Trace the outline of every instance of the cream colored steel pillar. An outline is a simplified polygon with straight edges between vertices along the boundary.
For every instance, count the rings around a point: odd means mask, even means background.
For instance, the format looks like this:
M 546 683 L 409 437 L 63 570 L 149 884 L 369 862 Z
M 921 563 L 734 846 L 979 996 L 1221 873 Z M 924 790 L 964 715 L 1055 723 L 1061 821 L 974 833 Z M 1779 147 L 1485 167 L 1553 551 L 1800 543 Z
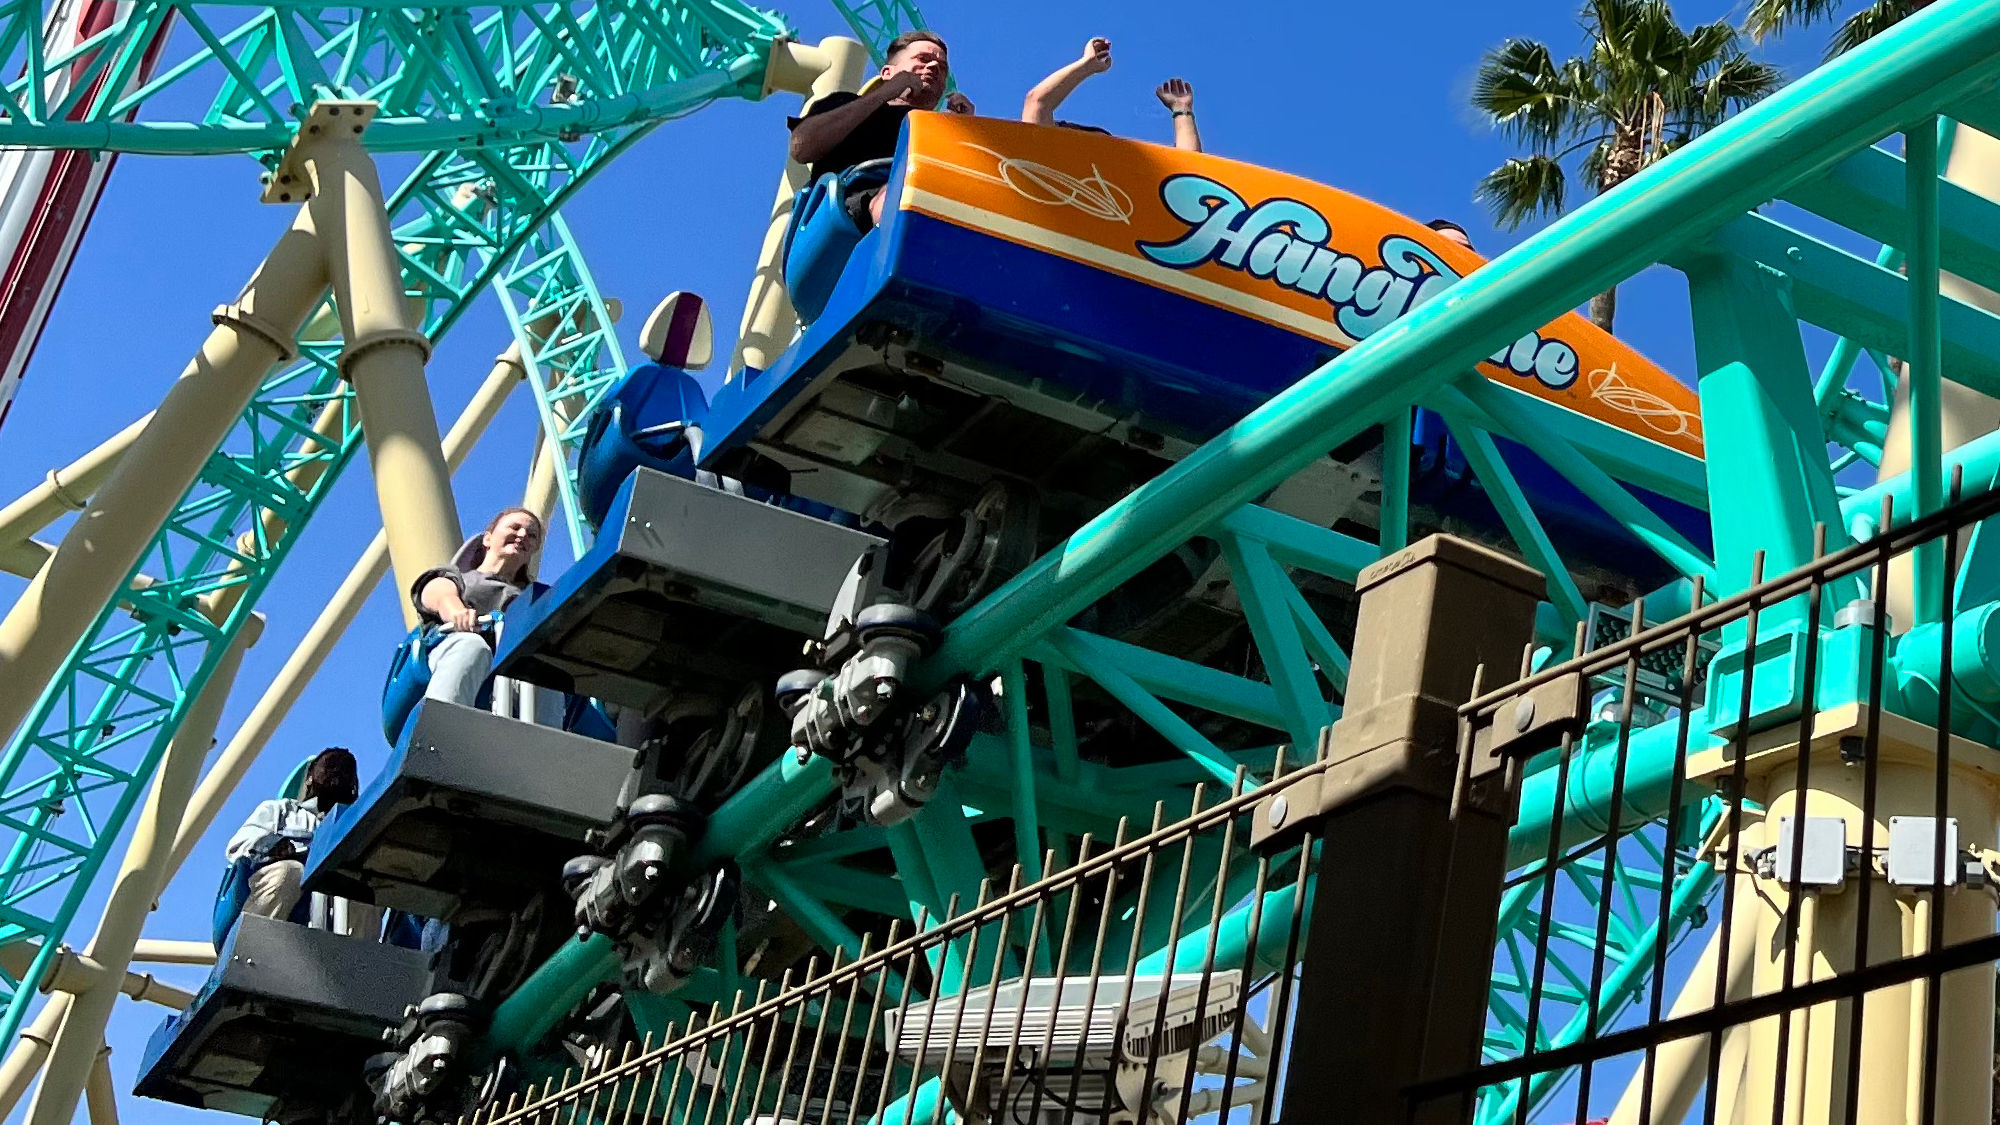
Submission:
M 178 871 L 339 639 L 388 570 L 389 553 L 386 536 L 378 532 L 205 776 L 178 831 L 167 870 L 168 879 Z M 523 375 L 517 352 L 511 347 L 500 356 L 443 441 L 445 456 L 450 469 L 458 469 Z M 408 602 L 405 592 L 398 591 L 398 601 Z
M 211 966 L 216 962 L 216 952 L 209 940 L 149 939 L 142 938 L 135 948 L 133 957 L 135 961 L 157 964 L 171 964 Z
M 74 999 L 70 994 L 58 992 L 51 996 L 36 1017 L 20 1035 L 20 1041 L 0 1064 L 0 1120 L 10 1118 L 48 1054 L 51 1045 Z
M 545 528 L 551 523 L 558 498 L 557 461 L 551 452 L 556 448 L 544 431 L 537 435 L 522 506 L 540 516 Z
M 1651 1111 L 1642 1115 L 1645 1070 L 1633 1074 L 1607 1125 L 1638 1125 L 1643 1120 L 1653 1125 L 1675 1125 L 1682 1122 L 1700 1095 L 1706 1081 L 1710 1036 L 1697 1035 L 1671 1041 L 1658 1047 L 1653 1063 Z M 1720 932 L 1712 934 L 1696 964 L 1683 983 L 1668 1013 L 1670 1017 L 1682 1017 L 1714 1007 L 1717 968 L 1720 961 Z M 1727 973 L 1725 1002 L 1738 1000 L 1751 994 L 1755 932 L 1751 927 L 1734 927 Z M 1725 1081 L 1731 1077 L 1731 1038 L 1741 1040 L 1744 1036 L 1724 1033 L 1720 1071 Z M 1741 1077 L 1741 1050 L 1734 1052 L 1734 1076 Z M 1752 893 L 1746 888 L 1739 887 L 1739 894 Z
M 2000 402 L 1952 380 L 1948 367 L 1941 385 L 1942 447 L 1947 452 L 2000 428 Z M 1991 199 L 2000 201 L 2000 140 L 1961 124 L 1956 127 L 1946 171 L 1946 180 Z M 1912 436 L 1908 420 L 1908 380 L 1898 381 L 1877 480 L 1898 476 L 1910 469 Z M 1893 631 L 1900 633 L 1915 624 L 1914 553 L 1905 552 L 1891 560 L 1888 605 Z M 1939 277 L 1941 294 L 2000 315 L 2000 295 L 1946 272 Z
M 764 370 L 789 346 L 798 329 L 797 315 L 784 286 L 781 253 L 796 194 L 806 186 L 806 166 L 786 159 L 744 313 L 738 343 L 731 360 L 728 376 L 732 380 L 747 367 Z M 811 47 L 793 41 L 774 45 L 766 76 L 765 93 L 783 90 L 808 94 L 806 106 L 827 93 L 858 90 L 868 74 L 870 62 L 865 46 L 852 38 L 830 37 Z
M 149 413 L 61 469 L 50 470 L 43 482 L 0 510 L 0 551 L 24 542 L 66 512 L 84 510 L 90 496 L 144 430 L 153 415 Z
M 295 355 L 293 335 L 327 286 L 322 254 L 308 214 L 302 210 L 235 303 L 216 309 L 213 332 L 67 532 L 52 557 L 0 623 L 0 742 L 11 735 L 103 605 L 115 598 L 124 579 L 274 365 Z
M 24 578 L 34 579 L 53 556 L 54 548 L 38 540 L 26 539 L 9 546 L 0 546 L 0 569 Z
M 95 1058 L 85 1088 L 87 1111 L 91 1125 L 118 1125 L 119 1121 L 115 1090 L 109 1065 L 110 1047 L 104 1046 Z
M 1869 992 L 1858 1029 L 1848 1004 L 1826 1003 L 1791 1014 L 1785 1074 L 1776 1071 L 1780 1018 L 1750 1024 L 1746 1080 L 1735 1125 L 1765 1125 L 1782 1094 L 1786 1124 L 1840 1121 L 1849 1081 L 1858 1083 L 1859 1120 L 1884 1125 L 1901 1122 L 1921 1091 L 1925 1036 L 1924 981 Z M 1774 731 L 1751 739 L 1747 798 L 1773 811 L 1763 823 L 1746 827 L 1743 853 L 1775 845 L 1781 815 L 1839 817 L 1845 821 L 1849 848 L 1861 844 L 1864 772 L 1841 761 L 1841 737 L 1865 735 L 1866 708 L 1851 704 L 1822 713 L 1815 724 L 1808 792 L 1798 793 L 1795 731 Z M 1992 1125 L 1995 975 L 1988 965 L 1945 975 L 1940 990 L 1936 1125 Z M 1930 816 L 1934 810 L 1937 763 L 1935 730 L 1884 712 L 1880 724 L 1873 844 L 1886 849 L 1891 816 Z M 1801 896 L 1794 984 L 1854 970 L 1859 901 L 1854 877 L 1841 888 Z M 2000 829 L 2000 751 L 1954 738 L 1947 816 L 1958 819 L 1961 841 L 1990 847 Z M 1755 927 L 1755 992 L 1775 991 L 1784 981 L 1784 925 L 1790 894 L 1782 874 L 1754 880 L 1754 894 L 1736 896 L 1737 927 Z M 1855 877 L 1875 879 L 1867 925 L 1870 964 L 1919 952 L 1928 934 L 1911 924 L 1913 903 L 1928 907 L 1929 893 L 1890 886 L 1872 866 Z M 1946 944 L 1995 932 L 1995 903 L 1987 889 L 1948 888 L 1941 896 Z M 1726 750 L 1692 756 L 1690 776 L 1720 776 L 1734 768 Z M 1859 1074 L 1847 1073 L 1849 1036 L 1862 1035 Z
M 85 955 L 105 970 L 96 984 L 78 995 L 56 1038 L 28 1117 L 29 1125 L 67 1125 L 74 1116 L 77 1100 L 89 1080 L 104 1040 L 105 1028 L 119 997 L 121 984 L 144 925 L 165 882 L 175 829 L 180 825 L 245 653 L 261 629 L 245 628 L 238 633 L 167 747 L 144 812 L 138 821 L 96 935 Z
M 340 315 L 344 345 L 341 370 L 353 387 L 355 406 L 368 450 L 394 571 L 400 586 L 408 586 L 421 572 L 449 561 L 461 544 L 460 526 L 425 374 L 431 344 L 409 316 L 398 254 L 390 232 L 379 175 L 360 141 L 372 104 L 321 102 L 313 108 L 306 129 L 320 123 L 326 131 L 301 149 L 302 163 L 316 192 L 307 207 L 328 251 L 327 267 Z

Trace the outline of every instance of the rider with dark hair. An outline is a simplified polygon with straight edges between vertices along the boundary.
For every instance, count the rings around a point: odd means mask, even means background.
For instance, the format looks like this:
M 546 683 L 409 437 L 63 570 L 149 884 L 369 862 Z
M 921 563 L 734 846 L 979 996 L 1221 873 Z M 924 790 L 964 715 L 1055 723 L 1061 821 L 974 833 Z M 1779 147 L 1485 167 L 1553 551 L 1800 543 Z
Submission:
M 1448 239 L 1468 249 L 1474 249 L 1468 233 L 1459 223 L 1449 219 L 1437 218 L 1425 224 L 1431 229 L 1438 232 Z
M 791 119 L 790 157 L 809 166 L 812 180 L 871 161 L 894 157 L 904 120 L 911 111 L 934 110 L 942 103 L 949 113 L 973 114 L 973 103 L 961 93 L 946 94 L 950 75 L 948 50 L 942 38 L 930 31 L 914 30 L 898 35 L 889 45 L 881 71 L 861 93 L 834 92 L 815 100 L 802 117 Z M 864 232 L 880 222 L 882 209 L 881 185 L 858 186 L 844 194 L 850 216 Z
M 225 857 L 231 864 L 247 859 L 251 869 L 243 913 L 277 919 L 289 919 L 302 897 L 303 861 L 322 819 L 337 805 L 352 803 L 359 793 L 355 758 L 347 748 L 335 746 L 321 751 L 308 765 L 300 799 L 280 798 L 261 802 L 226 845 Z M 352 926 L 358 931 L 366 929 L 364 923 Z

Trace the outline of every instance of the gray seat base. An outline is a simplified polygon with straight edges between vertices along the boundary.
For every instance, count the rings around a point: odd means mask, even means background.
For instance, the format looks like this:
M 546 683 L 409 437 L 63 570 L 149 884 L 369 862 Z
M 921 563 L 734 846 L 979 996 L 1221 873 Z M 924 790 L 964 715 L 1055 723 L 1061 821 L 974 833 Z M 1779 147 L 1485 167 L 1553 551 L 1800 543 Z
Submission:
M 466 909 L 513 908 L 538 889 L 559 885 L 562 864 L 585 848 L 585 835 L 612 822 L 618 797 L 634 766 L 634 752 L 625 747 L 434 700 L 425 700 L 384 769 L 352 805 L 339 808 L 317 831 L 304 875 L 307 889 L 371 902 L 428 918 L 450 920 Z
M 187 1010 L 168 1019 L 151 1037 L 140 1065 L 136 1095 L 284 1123 L 328 1120 L 342 1109 L 367 1105 L 362 1064 L 385 1048 L 381 1033 L 399 1022 L 405 1008 L 423 996 L 428 959 L 419 952 L 248 915 L 238 922 L 208 981 Z
M 691 693 L 727 700 L 750 681 L 767 681 L 797 664 L 802 640 L 820 636 L 844 580 L 859 558 L 882 549 L 883 540 L 829 522 L 642 467 L 628 480 L 593 546 L 551 587 L 522 597 L 509 607 L 494 668 L 499 674 L 649 712 L 671 699 L 685 706 Z

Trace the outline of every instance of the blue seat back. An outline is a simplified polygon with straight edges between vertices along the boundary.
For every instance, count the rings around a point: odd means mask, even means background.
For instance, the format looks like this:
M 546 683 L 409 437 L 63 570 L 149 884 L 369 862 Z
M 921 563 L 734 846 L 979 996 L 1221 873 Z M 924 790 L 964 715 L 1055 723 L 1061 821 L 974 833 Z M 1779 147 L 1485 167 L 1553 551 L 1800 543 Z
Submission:
M 846 211 L 847 193 L 887 182 L 890 161 L 871 161 L 843 172 L 823 175 L 795 199 L 783 253 L 786 289 L 802 324 L 812 324 L 821 315 L 850 257 L 865 234 Z
M 212 941 L 217 950 L 223 946 L 241 914 L 247 901 L 251 871 L 251 859 L 244 857 L 229 864 L 225 871 L 215 899 L 212 915 Z
M 411 714 L 427 689 L 431 676 L 427 657 L 429 649 L 436 645 L 442 635 L 430 626 L 419 626 L 411 631 L 395 649 L 384 682 L 381 706 L 382 728 L 388 744 L 393 746 L 398 744 Z
M 594 526 L 600 526 L 624 481 L 641 465 L 692 480 L 695 470 L 690 430 L 697 433 L 707 411 L 707 399 L 696 379 L 684 370 L 652 364 L 635 367 L 594 411 L 578 457 L 578 495 L 585 517 Z

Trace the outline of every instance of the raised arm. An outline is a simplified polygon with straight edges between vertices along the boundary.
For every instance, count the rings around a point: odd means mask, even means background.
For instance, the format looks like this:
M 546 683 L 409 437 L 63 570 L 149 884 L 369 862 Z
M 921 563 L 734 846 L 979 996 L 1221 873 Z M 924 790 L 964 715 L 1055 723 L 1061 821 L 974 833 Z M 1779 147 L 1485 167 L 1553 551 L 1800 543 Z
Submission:
M 1021 120 L 1031 124 L 1054 125 L 1056 109 L 1089 76 L 1107 71 L 1112 66 L 1111 41 L 1102 37 L 1094 37 L 1088 41 L 1081 57 L 1046 77 L 1031 90 L 1024 101 Z
M 1202 146 L 1193 108 L 1194 94 L 1191 84 L 1180 78 L 1171 78 L 1156 89 L 1156 96 L 1170 110 L 1174 131 L 1174 144 L 1177 149 L 1193 152 L 1202 152 Z
M 789 149 L 791 158 L 799 163 L 812 164 L 826 156 L 874 111 L 919 87 L 922 83 L 915 74 L 899 72 L 891 75 L 866 94 L 824 112 L 810 113 L 799 121 L 792 131 Z

